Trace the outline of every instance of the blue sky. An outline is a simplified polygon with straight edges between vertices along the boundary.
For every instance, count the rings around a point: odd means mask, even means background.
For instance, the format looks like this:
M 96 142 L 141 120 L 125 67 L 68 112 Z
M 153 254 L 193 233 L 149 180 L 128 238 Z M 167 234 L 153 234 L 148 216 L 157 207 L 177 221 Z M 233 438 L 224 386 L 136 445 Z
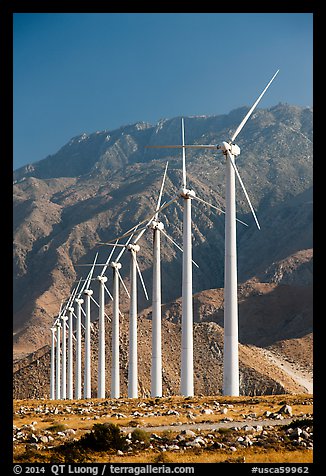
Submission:
M 280 72 L 258 107 L 270 107 L 280 102 L 312 107 L 313 17 L 310 13 L 17 13 L 14 16 L 14 73 L 14 169 L 26 164 L 40 160 L 55 152 L 73 137 L 84 132 L 89 133 L 105 129 L 112 130 L 124 125 L 140 121 L 155 123 L 162 118 L 171 118 L 176 116 L 225 114 L 238 107 L 251 105 L 278 68 Z

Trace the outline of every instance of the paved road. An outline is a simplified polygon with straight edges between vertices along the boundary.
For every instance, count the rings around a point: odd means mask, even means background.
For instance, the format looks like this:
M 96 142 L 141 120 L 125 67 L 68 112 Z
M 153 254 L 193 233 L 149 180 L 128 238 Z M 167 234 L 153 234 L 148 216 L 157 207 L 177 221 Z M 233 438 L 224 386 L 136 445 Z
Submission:
M 187 423 L 179 425 L 166 425 L 151 427 L 139 427 L 146 431 L 155 433 L 164 431 L 169 430 L 173 431 L 192 430 L 201 430 L 226 428 L 250 426 L 258 426 L 256 425 L 264 426 L 287 425 L 298 417 L 293 417 L 291 418 L 285 418 L 281 420 L 266 419 L 262 420 L 238 421 L 226 422 L 204 423 Z M 123 427 L 122 430 L 128 432 L 132 432 L 136 427 Z

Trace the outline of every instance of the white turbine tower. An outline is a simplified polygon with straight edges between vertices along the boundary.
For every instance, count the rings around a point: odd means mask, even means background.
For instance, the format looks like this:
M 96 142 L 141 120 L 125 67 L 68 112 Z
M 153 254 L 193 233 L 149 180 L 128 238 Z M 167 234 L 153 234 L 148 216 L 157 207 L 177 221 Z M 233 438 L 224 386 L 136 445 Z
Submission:
M 60 366 L 60 334 L 61 324 L 59 319 L 57 319 L 57 321 L 55 325 L 56 327 L 56 334 L 57 332 L 56 339 L 56 378 L 55 376 L 56 384 L 56 399 L 60 399 L 61 398 L 60 387 L 61 383 Z
M 51 352 L 50 381 L 50 398 L 51 400 L 55 400 L 55 393 L 56 395 L 55 388 L 55 345 L 56 337 L 55 335 L 56 329 L 54 325 L 52 328 L 51 326 Z
M 75 399 L 81 399 L 82 377 L 81 369 L 82 367 L 82 336 L 81 332 L 82 318 L 81 313 L 82 315 L 82 303 L 85 301 L 79 296 L 74 300 L 77 304 L 77 310 L 76 333 L 76 350 L 75 385 Z
M 85 356 L 84 383 L 84 398 L 87 399 L 91 398 L 91 335 L 91 322 L 90 318 L 91 308 L 91 302 L 93 291 L 89 287 L 92 277 L 95 265 L 97 258 L 98 252 L 95 257 L 93 265 L 88 276 L 86 280 L 86 286 L 84 292 L 86 303 L 85 328 Z
M 68 308 L 69 315 L 68 318 L 68 336 L 67 359 L 67 397 L 69 400 L 73 399 L 73 336 L 73 317 L 74 309 L 71 304 Z
M 67 391 L 67 379 L 66 381 L 67 373 L 67 335 L 66 331 L 67 327 L 67 323 L 68 317 L 67 317 L 64 312 L 61 317 L 62 323 L 62 371 L 61 392 L 61 397 L 62 399 L 66 399 L 67 394 L 66 389 Z
M 73 350 L 73 339 L 77 340 L 74 335 L 73 328 L 73 322 L 74 310 L 73 305 L 81 280 L 81 278 L 78 283 L 76 288 L 73 290 L 68 303 L 67 310 L 69 312 L 68 321 L 68 335 L 67 358 L 67 398 L 71 400 L 73 399 L 73 367 L 74 363 Z
M 260 228 L 256 215 L 246 190 L 235 163 L 235 159 L 240 153 L 240 149 L 237 145 L 233 143 L 267 90 L 279 71 L 278 69 L 258 98 L 245 116 L 228 142 L 223 142 L 222 146 L 216 145 L 183 145 L 183 150 L 186 148 L 196 148 L 221 149 L 226 158 L 226 205 L 225 236 L 225 277 L 224 294 L 225 298 L 224 309 L 224 359 L 223 382 L 223 391 L 224 395 L 239 396 L 239 370 L 238 347 L 238 310 L 237 287 L 237 264 L 236 241 L 236 219 L 235 214 L 236 208 L 235 204 L 236 200 L 235 195 L 235 175 L 237 176 L 246 198 L 258 228 Z

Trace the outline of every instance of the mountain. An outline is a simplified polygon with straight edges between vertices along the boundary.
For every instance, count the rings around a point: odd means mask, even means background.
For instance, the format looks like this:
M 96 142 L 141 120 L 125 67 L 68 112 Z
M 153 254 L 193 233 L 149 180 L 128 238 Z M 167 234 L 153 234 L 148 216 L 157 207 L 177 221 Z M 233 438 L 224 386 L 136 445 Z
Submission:
M 155 206 L 166 162 L 170 163 L 162 201 L 167 201 L 178 193 L 181 181 L 181 152 L 174 149 L 146 149 L 147 145 L 181 144 L 181 122 L 179 118 L 161 120 L 156 124 L 139 123 L 125 126 L 113 131 L 103 131 L 75 136 L 55 154 L 15 171 L 13 188 L 14 206 L 13 254 L 14 298 L 14 355 L 17 360 L 49 343 L 49 328 L 59 309 L 61 300 L 67 297 L 77 278 L 89 271 L 76 265 L 91 262 L 98 250 L 100 263 L 107 258 L 109 248 L 98 244 L 112 239 L 150 215 Z M 282 292 L 282 286 L 289 285 L 292 290 L 297 268 L 292 261 L 302 257 L 303 290 L 311 286 L 312 243 L 312 109 L 284 104 L 279 104 L 268 109 L 257 109 L 239 136 L 237 142 L 241 150 L 237 165 L 259 219 L 261 230 L 257 229 L 241 189 L 237 192 L 237 216 L 250 226 L 238 225 L 239 284 L 253 281 L 276 286 L 270 294 L 278 302 L 286 304 L 287 294 Z M 224 270 L 224 215 L 193 200 L 193 257 L 200 269 L 194 268 L 194 293 L 223 287 Z M 198 196 L 224 209 L 224 156 L 218 151 L 188 149 L 187 154 L 187 168 L 189 188 L 193 188 Z M 186 143 L 218 144 L 229 138 L 249 108 L 243 107 L 224 115 L 185 118 Z M 166 239 L 162 238 L 162 262 L 163 303 L 169 304 L 181 296 L 181 253 Z M 165 228 L 176 242 L 182 243 L 182 207 L 179 201 L 161 213 Z M 146 233 L 140 243 L 139 262 L 149 293 L 151 289 L 151 236 Z M 254 320 L 247 317 L 248 330 L 243 336 L 245 345 L 275 345 L 256 331 Z M 305 326 L 299 321 L 277 332 L 278 341 L 297 337 Z M 124 253 L 122 273 L 128 287 L 128 253 Z M 149 305 L 139 289 L 139 310 L 145 310 Z M 262 329 L 268 320 L 268 307 L 260 316 Z M 126 296 L 121 309 L 125 313 L 129 310 Z M 311 299 L 302 291 L 302 301 Z M 97 312 L 94 308 L 92 320 L 97 320 Z M 303 322 L 310 318 L 310 314 L 302 316 Z M 195 308 L 195 322 L 200 320 Z

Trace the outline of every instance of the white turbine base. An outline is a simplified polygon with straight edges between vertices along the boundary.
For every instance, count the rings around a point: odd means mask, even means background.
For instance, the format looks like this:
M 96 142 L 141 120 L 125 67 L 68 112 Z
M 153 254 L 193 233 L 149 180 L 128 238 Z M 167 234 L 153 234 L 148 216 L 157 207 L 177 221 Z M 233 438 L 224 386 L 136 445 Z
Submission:
M 223 395 L 228 396 L 239 396 L 239 371 L 238 348 L 238 336 L 224 336 L 224 363 L 223 386 Z

